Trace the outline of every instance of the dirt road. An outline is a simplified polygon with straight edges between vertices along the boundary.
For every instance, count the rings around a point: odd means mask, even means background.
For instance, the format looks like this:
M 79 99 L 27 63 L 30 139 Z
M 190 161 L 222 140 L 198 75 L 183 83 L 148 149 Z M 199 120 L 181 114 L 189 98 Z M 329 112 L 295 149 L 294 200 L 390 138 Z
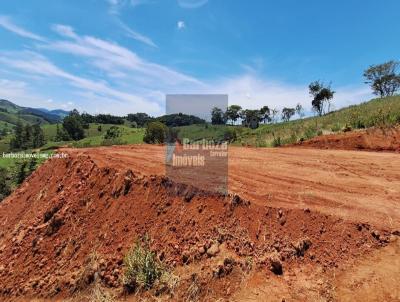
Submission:
M 332 214 L 350 221 L 371 223 L 392 229 L 400 227 L 400 155 L 393 153 L 329 150 L 322 150 L 299 148 L 280 148 L 274 149 L 229 147 L 229 190 L 239 194 L 257 204 L 275 207 L 296 208 L 307 208 L 314 209 L 326 214 Z M 135 145 L 133 146 L 121 146 L 90 149 L 62 149 L 64 151 L 89 155 L 99 166 L 110 166 L 123 169 L 130 168 L 145 174 L 165 174 L 164 158 L 166 148 L 162 146 Z

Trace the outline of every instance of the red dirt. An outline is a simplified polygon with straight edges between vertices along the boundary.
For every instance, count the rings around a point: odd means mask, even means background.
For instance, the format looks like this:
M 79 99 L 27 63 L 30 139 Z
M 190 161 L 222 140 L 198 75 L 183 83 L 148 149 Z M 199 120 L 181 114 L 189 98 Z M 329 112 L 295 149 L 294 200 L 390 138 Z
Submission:
M 243 197 L 232 202 L 233 197 L 200 191 L 192 187 L 172 182 L 164 176 L 164 147 L 141 145 L 90 149 L 66 149 L 70 158 L 49 160 L 30 176 L 18 190 L 0 204 L 0 300 L 11 301 L 42 297 L 54 300 L 72 296 L 84 291 L 97 271 L 100 284 L 118 293 L 121 289 L 122 257 L 136 239 L 148 234 L 152 240 L 151 247 L 180 276 L 181 281 L 172 299 L 177 302 L 187 300 L 188 288 L 195 272 L 199 279 L 199 300 L 212 301 L 221 298 L 244 302 L 243 282 L 286 285 L 286 296 L 298 301 L 314 297 L 329 302 L 336 297 L 330 292 L 336 272 L 345 272 L 356 260 L 373 254 L 394 240 L 390 232 L 400 226 L 399 196 L 400 190 L 400 159 L 397 154 L 297 149 L 257 149 L 231 148 L 229 163 L 229 189 Z M 277 253 L 283 264 L 283 277 L 276 276 L 268 270 L 268 257 Z M 214 257 L 208 257 L 199 250 L 218 242 L 221 251 Z M 314 284 L 316 292 L 304 291 L 305 285 L 294 284 L 301 278 Z M 91 268 L 88 260 L 95 252 L 101 260 L 99 267 Z M 233 268 L 229 270 L 220 262 L 231 258 Z M 299 252 L 299 245 L 310 242 L 312 246 Z
M 364 130 L 352 131 L 339 134 L 322 135 L 306 141 L 296 144 L 298 146 L 308 147 L 322 149 L 331 149 L 354 150 L 381 151 L 387 151 L 400 152 L 400 127 L 382 128 L 371 128 Z

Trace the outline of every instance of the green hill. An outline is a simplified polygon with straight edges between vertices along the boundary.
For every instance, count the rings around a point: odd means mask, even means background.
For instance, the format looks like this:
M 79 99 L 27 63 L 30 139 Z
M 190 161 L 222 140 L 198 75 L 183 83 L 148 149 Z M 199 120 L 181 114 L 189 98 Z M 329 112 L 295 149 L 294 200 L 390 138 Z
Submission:
M 293 143 L 303 140 L 309 139 L 318 135 L 342 131 L 343 130 L 358 129 L 376 126 L 388 126 L 400 123 L 400 96 L 378 99 L 374 99 L 368 102 L 344 108 L 330 113 L 321 117 L 313 117 L 285 122 L 261 125 L 256 129 L 245 128 L 241 126 L 209 125 L 195 125 L 179 127 L 179 136 L 181 139 L 185 137 L 194 140 L 203 139 L 201 138 L 220 140 L 224 138 L 228 138 L 235 137 L 233 144 L 263 147 L 274 146 Z
M 15 126 L 19 121 L 25 124 L 33 125 L 38 123 L 42 125 L 49 124 L 57 123 L 61 120 L 61 116 L 57 114 L 52 113 L 52 111 L 45 111 L 45 110 L 26 107 L 19 106 L 7 100 L 0 99 L 0 122 L 4 122 L 8 124 L 11 128 Z M 4 123 L 0 123 L 0 130 L 3 130 Z
M 72 142 L 54 142 L 56 134 L 57 125 L 46 125 L 42 126 L 47 143 L 42 149 L 50 148 L 62 145 L 77 147 L 92 147 L 99 146 L 107 144 L 128 144 L 141 143 L 143 142 L 144 130 L 143 128 L 132 128 L 128 126 L 124 125 L 105 124 L 91 123 L 88 129 L 85 129 L 85 138 L 81 140 Z M 105 141 L 104 137 L 106 133 L 111 127 L 116 127 L 120 130 L 121 136 L 114 140 Z

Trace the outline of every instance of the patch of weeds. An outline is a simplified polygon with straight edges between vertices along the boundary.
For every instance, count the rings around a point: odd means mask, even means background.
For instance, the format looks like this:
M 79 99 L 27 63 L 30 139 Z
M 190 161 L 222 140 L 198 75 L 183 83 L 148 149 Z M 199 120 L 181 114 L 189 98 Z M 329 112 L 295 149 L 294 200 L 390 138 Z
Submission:
M 282 145 L 281 139 L 278 135 L 278 137 L 274 138 L 272 142 L 272 146 L 274 147 L 278 147 Z
M 339 123 L 334 124 L 331 128 L 331 131 L 334 132 L 339 132 L 341 129 L 341 127 Z
M 100 258 L 97 252 L 93 252 L 88 255 L 88 256 L 85 262 L 85 264 L 83 268 L 79 274 L 74 288 L 73 287 L 73 292 L 80 291 L 86 288 L 95 281 L 95 277 L 97 270 L 98 272 L 99 264 L 99 260 Z
M 254 261 L 252 257 L 248 256 L 248 258 L 247 256 L 244 263 L 244 267 L 243 268 L 245 272 L 250 272 L 252 269 L 254 265 Z
M 198 276 L 197 274 L 192 274 L 191 279 L 191 281 L 186 294 L 186 301 L 189 302 L 195 302 L 199 301 L 201 295 L 202 289 L 201 285 L 199 281 Z
M 115 298 L 113 294 L 112 294 L 108 291 L 104 290 L 98 283 L 96 283 L 91 292 L 89 299 L 90 302 L 114 302 L 115 300 Z
M 123 281 L 124 289 L 129 293 L 136 292 L 140 290 L 149 290 L 155 288 L 157 293 L 158 294 L 172 292 L 179 282 L 178 278 L 168 271 L 165 265 L 157 259 L 155 253 L 150 250 L 150 243 L 147 235 L 143 240 L 139 240 L 127 253 L 124 258 L 124 268 Z
M 317 135 L 317 131 L 315 127 L 310 127 L 306 128 L 306 129 L 304 133 L 305 138 L 308 140 L 316 136 Z

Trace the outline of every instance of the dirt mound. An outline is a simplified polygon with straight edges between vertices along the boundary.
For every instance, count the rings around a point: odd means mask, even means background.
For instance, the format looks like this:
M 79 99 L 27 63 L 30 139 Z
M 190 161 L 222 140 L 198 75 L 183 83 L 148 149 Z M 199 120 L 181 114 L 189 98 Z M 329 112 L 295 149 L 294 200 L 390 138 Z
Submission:
M 103 287 L 112 289 L 119 295 L 122 289 L 123 256 L 136 240 L 147 235 L 151 238 L 151 249 L 181 278 L 172 300 L 202 300 L 207 301 L 230 297 L 240 286 L 244 276 L 252 270 L 262 271 L 266 276 L 287 275 L 297 267 L 319 268 L 325 271 L 333 270 L 360 256 L 388 244 L 391 237 L 390 232 L 367 225 L 346 222 L 339 218 L 304 209 L 281 209 L 263 206 L 244 200 L 237 196 L 214 194 L 172 182 L 164 176 L 144 175 L 128 169 L 99 166 L 88 155 L 71 154 L 70 158 L 49 160 L 28 178 L 18 190 L 0 204 L 0 300 L 27 299 L 41 297 L 53 300 L 76 295 L 95 282 Z M 91 264 L 95 257 L 96 265 Z
M 373 128 L 362 130 L 347 132 L 339 134 L 334 134 L 319 136 L 309 140 L 296 144 L 296 146 L 311 147 L 311 148 L 328 149 L 356 150 L 377 151 L 389 151 L 400 152 L 400 127 L 394 127 L 390 128 Z

